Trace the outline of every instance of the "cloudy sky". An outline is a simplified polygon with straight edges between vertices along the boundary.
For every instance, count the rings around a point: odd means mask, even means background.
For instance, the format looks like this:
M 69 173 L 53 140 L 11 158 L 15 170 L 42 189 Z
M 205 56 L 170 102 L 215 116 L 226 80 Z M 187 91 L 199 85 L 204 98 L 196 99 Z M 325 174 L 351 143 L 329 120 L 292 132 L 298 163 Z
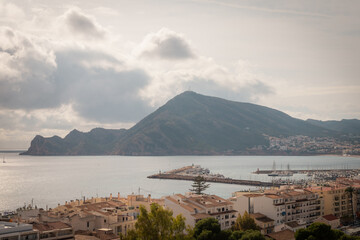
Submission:
M 62 137 L 75 128 L 81 131 L 87 131 L 95 127 L 116 128 L 128 128 L 176 95 L 189 89 L 199 93 L 233 100 L 250 102 L 278 109 L 300 119 L 314 118 L 322 120 L 360 118 L 360 1 L 268 0 L 245 1 L 215 0 L 101 0 L 54 1 L 42 0 L 0 0 L 0 149 L 27 149 L 32 138 L 37 134 L 48 136 L 58 135 Z

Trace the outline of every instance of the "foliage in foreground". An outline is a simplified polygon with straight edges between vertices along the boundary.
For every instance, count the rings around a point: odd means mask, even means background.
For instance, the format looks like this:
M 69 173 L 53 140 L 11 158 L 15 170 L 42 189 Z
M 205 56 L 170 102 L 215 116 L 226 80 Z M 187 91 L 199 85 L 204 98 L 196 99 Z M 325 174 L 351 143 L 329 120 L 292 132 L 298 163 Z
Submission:
M 258 231 L 253 229 L 239 230 L 226 230 L 222 231 L 219 222 L 214 218 L 209 218 L 203 219 L 196 223 L 194 229 L 185 226 L 185 218 L 179 214 L 176 218 L 172 216 L 172 211 L 163 208 L 157 204 L 152 204 L 149 213 L 144 206 L 140 206 L 140 215 L 136 224 L 135 225 L 135 230 L 130 230 L 126 236 L 121 236 L 121 239 L 126 240 L 205 240 L 265 240 L 265 237 Z M 246 218 L 246 222 L 248 222 L 247 216 Z
M 260 230 L 259 226 L 256 224 L 254 219 L 250 217 L 250 214 L 246 211 L 245 211 L 243 216 L 242 216 L 239 214 L 236 220 L 235 225 L 233 228 L 233 230 L 239 230 L 243 231 L 252 230 Z
M 360 240 L 360 237 L 345 235 L 342 231 L 334 229 L 331 229 L 330 225 L 329 225 L 322 223 L 314 223 L 305 229 L 299 229 L 295 234 L 295 239 L 298 240 Z
M 122 236 L 121 235 L 121 239 L 128 240 L 181 240 L 193 239 L 188 237 L 191 230 L 190 228 L 186 234 L 185 218 L 181 215 L 178 215 L 175 219 L 172 215 L 172 211 L 165 209 L 157 204 L 152 204 L 149 213 L 144 206 L 140 206 L 140 214 L 137 221 L 135 225 L 135 230 L 130 230 L 126 237 Z

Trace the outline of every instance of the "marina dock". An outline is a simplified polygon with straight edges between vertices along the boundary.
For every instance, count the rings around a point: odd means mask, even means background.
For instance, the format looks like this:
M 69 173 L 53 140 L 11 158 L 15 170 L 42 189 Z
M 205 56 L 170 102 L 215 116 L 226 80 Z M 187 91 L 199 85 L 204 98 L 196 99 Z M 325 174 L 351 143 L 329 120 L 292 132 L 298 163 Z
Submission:
M 166 172 L 156 174 L 148 176 L 147 178 L 156 179 L 168 179 L 175 180 L 194 181 L 195 178 L 200 175 L 207 181 L 205 182 L 210 182 L 228 184 L 245 185 L 249 186 L 264 187 L 277 187 L 281 185 L 281 184 L 269 182 L 265 182 L 250 180 L 246 180 L 227 178 L 219 174 L 210 174 L 210 171 L 208 169 L 204 169 L 197 165 L 197 166 L 191 165 L 193 166 L 187 166 L 182 168 L 176 169 Z

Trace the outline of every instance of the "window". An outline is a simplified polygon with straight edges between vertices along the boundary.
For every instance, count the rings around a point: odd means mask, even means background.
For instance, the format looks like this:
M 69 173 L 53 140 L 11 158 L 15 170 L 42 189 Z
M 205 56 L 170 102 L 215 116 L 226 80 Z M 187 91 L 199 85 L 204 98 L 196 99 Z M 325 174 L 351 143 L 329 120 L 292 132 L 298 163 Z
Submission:
M 87 228 L 89 228 L 89 224 L 90 225 L 88 220 L 87 223 Z

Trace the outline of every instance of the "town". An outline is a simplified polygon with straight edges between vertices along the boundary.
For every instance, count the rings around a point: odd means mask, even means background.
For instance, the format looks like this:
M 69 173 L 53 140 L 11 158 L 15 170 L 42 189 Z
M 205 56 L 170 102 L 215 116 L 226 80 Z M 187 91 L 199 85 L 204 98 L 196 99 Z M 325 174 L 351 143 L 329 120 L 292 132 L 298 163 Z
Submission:
M 353 155 L 360 155 L 360 144 L 357 138 L 353 139 L 341 139 L 330 137 L 311 137 L 307 136 L 297 135 L 298 136 L 282 137 L 268 137 L 269 142 L 269 146 L 263 148 L 271 152 L 285 152 L 293 154 L 305 154 L 334 154 L 346 156 Z M 260 145 L 258 148 L 262 148 Z
M 71 200 L 52 208 L 41 209 L 31 204 L 10 212 L 0 214 L 0 239 L 101 239 L 126 239 L 127 234 L 136 229 L 136 223 L 142 213 L 141 208 L 150 211 L 153 205 L 172 211 L 173 217 L 181 215 L 184 219 L 186 226 L 193 228 L 202 220 L 210 218 L 215 219 L 222 230 L 232 229 L 237 223 L 239 216 L 249 215 L 257 225 L 257 229 L 268 239 L 295 239 L 295 232 L 317 222 L 326 224 L 349 235 L 360 236 L 360 228 L 358 224 L 358 218 L 360 218 L 360 176 L 356 175 L 351 177 L 339 177 L 334 180 L 303 185 L 283 185 L 278 187 L 260 188 L 258 190 L 234 192 L 229 198 L 225 199 L 218 196 L 194 191 L 166 196 L 156 199 L 149 195 L 133 194 L 125 196 L 111 194 L 107 197 L 95 197 Z M 189 175 L 210 175 L 210 171 L 196 166 L 182 168 L 180 171 Z M 225 176 L 218 175 L 219 179 Z M 174 169 L 171 173 L 179 171 Z

